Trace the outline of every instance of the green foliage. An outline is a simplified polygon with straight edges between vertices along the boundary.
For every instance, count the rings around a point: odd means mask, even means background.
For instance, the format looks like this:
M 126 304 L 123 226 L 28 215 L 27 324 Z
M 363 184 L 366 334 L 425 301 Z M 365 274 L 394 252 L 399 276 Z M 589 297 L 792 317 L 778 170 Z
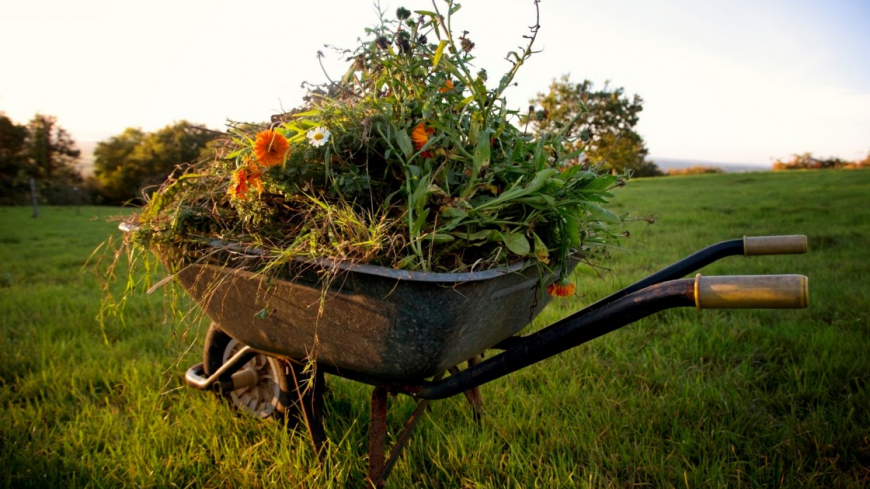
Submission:
M 595 90 L 591 81 L 587 80 L 577 84 L 571 83 L 568 75 L 563 75 L 560 79 L 552 81 L 548 94 L 540 93 L 531 102 L 530 111 L 523 120 L 525 124 L 531 123 L 537 133 L 567 128 L 572 142 L 569 147 L 571 151 L 582 151 L 582 156 L 571 158 L 571 164 L 602 165 L 606 168 L 640 177 L 659 176 L 663 173 L 653 162 L 646 160 L 648 152 L 643 139 L 634 129 L 638 121 L 643 102 L 640 96 L 635 95 L 630 99 L 624 96 L 624 88 L 610 89 L 608 82 L 601 90 Z
M 150 187 L 157 188 L 178 165 L 197 161 L 217 134 L 185 121 L 180 121 L 151 133 L 147 133 L 137 128 L 128 128 L 122 133 L 98 144 L 95 150 L 94 172 L 101 185 L 102 192 L 110 202 L 121 203 L 142 198 L 144 190 Z
M 63 204 L 80 203 L 80 190 L 83 180 L 76 166 L 80 153 L 71 137 L 57 122 L 56 117 L 36 114 L 30 122 L 24 125 L 17 124 L 4 115 L 0 113 L 0 183 L 4 190 L 0 203 L 5 204 L 23 204 L 29 202 L 29 181 L 31 177 L 36 181 L 40 200 L 46 203 Z
M 507 54 L 513 65 L 493 89 L 486 86 L 487 72 L 472 69 L 474 43 L 466 33 L 456 38 L 449 26 L 460 5 L 447 1 L 448 11 L 418 11 L 413 18 L 400 8 L 396 19 L 382 18 L 353 51 L 345 52 L 352 64 L 339 81 L 311 90 L 306 107 L 274 117 L 270 125 L 233 125 L 218 158 L 188 170 L 202 176 L 179 185 L 170 180 L 149 205 L 141 219 L 143 243 L 170 242 L 183 248 L 188 257 L 196 256 L 204 237 L 255 243 L 283 260 L 295 257 L 335 259 L 426 271 L 454 271 L 485 268 L 535 258 L 544 267 L 558 268 L 572 255 L 588 260 L 602 256 L 622 219 L 601 209 L 624 179 L 596 169 L 564 168 L 563 161 L 573 157 L 568 134 L 558 129 L 528 136 L 512 122 L 518 118 L 502 95 L 531 53 L 538 27 L 536 21 L 524 49 Z M 333 219 L 336 214 L 356 214 L 354 219 Z M 379 230 L 375 233 L 359 233 L 360 227 Z M 358 246 L 360 237 L 367 246 Z

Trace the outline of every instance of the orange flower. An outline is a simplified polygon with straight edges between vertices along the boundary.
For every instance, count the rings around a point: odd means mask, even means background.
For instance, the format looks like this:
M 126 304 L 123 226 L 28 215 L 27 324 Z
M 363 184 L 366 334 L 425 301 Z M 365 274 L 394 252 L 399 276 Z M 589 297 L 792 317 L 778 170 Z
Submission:
M 434 133 L 434 129 L 426 127 L 424 123 L 421 122 L 413 129 L 411 137 L 418 151 L 429 141 L 429 135 Z M 430 151 L 426 151 L 420 154 L 425 158 L 434 156 Z
M 434 133 L 434 129 L 426 127 L 425 123 L 421 122 L 413 129 L 411 137 L 418 151 L 427 143 L 429 139 L 429 135 Z
M 575 291 L 575 285 L 566 278 L 557 281 L 549 285 L 547 289 L 548 293 L 552 296 L 559 297 L 566 297 L 574 295 Z
M 258 194 L 261 194 L 263 189 L 261 177 L 262 173 L 259 167 L 248 159 L 247 164 L 247 183 L 252 187 L 256 189 Z
M 283 163 L 285 155 L 289 149 L 289 143 L 285 137 L 272 129 L 268 129 L 257 134 L 253 149 L 256 157 L 259 163 L 264 166 L 275 166 Z
M 439 93 L 445 93 L 450 91 L 454 89 L 455 88 L 454 83 L 452 80 L 449 79 L 445 81 L 445 83 L 438 90 Z
M 249 189 L 248 184 L 248 179 L 247 170 L 244 168 L 238 168 L 233 174 L 231 183 L 228 192 L 231 197 L 243 200 L 247 200 L 247 194 Z

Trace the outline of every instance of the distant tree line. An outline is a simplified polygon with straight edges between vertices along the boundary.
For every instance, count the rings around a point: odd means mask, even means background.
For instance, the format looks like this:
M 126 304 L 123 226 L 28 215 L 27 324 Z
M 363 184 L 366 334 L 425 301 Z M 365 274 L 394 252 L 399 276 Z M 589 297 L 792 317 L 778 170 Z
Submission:
M 667 176 L 680 176 L 704 174 L 724 173 L 723 169 L 719 167 L 702 165 L 696 165 L 691 167 L 681 168 L 671 168 L 667 170 Z
M 18 124 L 0 112 L 0 205 L 25 205 L 31 202 L 31 182 L 33 178 L 39 203 L 56 205 L 140 203 L 148 191 L 163 182 L 177 165 L 194 161 L 208 155 L 208 146 L 220 133 L 186 121 L 177 122 L 155 132 L 145 132 L 137 128 L 129 128 L 119 135 L 98 143 L 95 151 L 94 176 L 83 176 L 80 161 L 81 153 L 71 136 L 60 126 L 54 116 L 37 114 L 27 124 Z
M 855 161 L 848 161 L 837 157 L 825 158 L 818 158 L 807 152 L 808 153 L 795 154 L 789 159 L 778 159 L 773 164 L 773 171 L 791 170 L 800 169 L 827 169 L 860 168 L 870 168 L 870 151 L 863 159 Z
M 220 133 L 182 120 L 157 131 L 149 133 L 137 128 L 127 128 L 123 133 L 98 143 L 94 153 L 94 174 L 98 183 L 100 194 L 109 202 L 118 204 L 131 201 L 142 203 L 146 193 L 156 189 L 178 165 L 194 162 L 201 158 L 210 157 L 209 145 Z

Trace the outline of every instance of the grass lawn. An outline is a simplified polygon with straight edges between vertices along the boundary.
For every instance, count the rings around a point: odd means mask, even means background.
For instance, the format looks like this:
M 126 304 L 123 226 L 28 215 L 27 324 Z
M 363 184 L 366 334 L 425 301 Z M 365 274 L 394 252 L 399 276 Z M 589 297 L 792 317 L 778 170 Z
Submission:
M 701 270 L 705 275 L 798 273 L 810 276 L 811 308 L 793 311 L 716 310 L 671 309 L 482 387 L 487 413 L 481 426 L 475 423 L 463 396 L 433 403 L 390 476 L 388 487 L 722 486 L 869 486 L 870 478 L 870 170 L 705 175 L 632 181 L 619 195 L 612 209 L 657 216 L 656 224 L 632 223 L 623 250 L 614 251 L 610 271 L 582 269 L 575 274 L 578 297 L 555 302 L 531 327 L 542 327 L 707 245 L 745 235 L 808 234 L 811 251 L 808 255 L 728 258 Z M 93 249 L 116 228 L 101 218 L 122 212 L 117 208 L 43 208 L 40 219 L 32 219 L 28 208 L 0 208 L 0 439 L 0 483 L 13 487 L 220 486 L 365 487 L 369 387 L 329 376 L 325 426 L 332 443 L 323 463 L 314 458 L 305 434 L 235 414 L 212 396 L 183 387 L 182 372 L 201 358 L 201 342 L 207 323 L 164 312 L 162 293 L 131 295 L 126 320 L 99 324 L 100 296 L 98 276 L 80 270 Z M 395 437 L 415 403 L 401 396 L 391 403 L 389 437 Z

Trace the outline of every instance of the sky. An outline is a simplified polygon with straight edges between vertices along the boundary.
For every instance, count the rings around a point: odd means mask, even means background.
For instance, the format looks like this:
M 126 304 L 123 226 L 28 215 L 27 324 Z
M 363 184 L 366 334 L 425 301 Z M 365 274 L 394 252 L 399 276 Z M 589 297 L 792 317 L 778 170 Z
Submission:
M 768 0 L 540 0 L 540 31 L 534 47 L 539 50 L 519 71 L 515 86 L 506 91 L 509 106 L 524 109 L 538 92 L 546 92 L 551 81 L 567 73 L 575 83 L 587 78 L 601 87 L 605 81 L 645 100 L 637 130 L 643 136 L 652 157 L 766 165 L 774 159 L 805 152 L 854 160 L 870 153 L 870 2 L 863 0 L 790 1 Z M 302 82 L 321 83 L 327 80 L 315 55 L 324 50 L 327 75 L 338 78 L 346 69 L 345 59 L 323 45 L 353 48 L 377 20 L 375 3 L 367 0 L 272 1 L 170 0 L 0 0 L 0 111 L 21 124 L 37 113 L 52 115 L 79 143 L 101 141 L 135 126 L 151 132 L 181 119 L 223 130 L 226 120 L 258 122 L 301 104 Z M 487 70 L 494 84 L 510 66 L 504 56 L 521 45 L 536 17 L 533 0 L 464 0 L 454 19 L 454 32 L 465 30 L 476 44 L 477 65 Z M 429 0 L 380 1 L 380 7 L 392 17 L 397 7 L 432 10 Z

